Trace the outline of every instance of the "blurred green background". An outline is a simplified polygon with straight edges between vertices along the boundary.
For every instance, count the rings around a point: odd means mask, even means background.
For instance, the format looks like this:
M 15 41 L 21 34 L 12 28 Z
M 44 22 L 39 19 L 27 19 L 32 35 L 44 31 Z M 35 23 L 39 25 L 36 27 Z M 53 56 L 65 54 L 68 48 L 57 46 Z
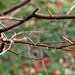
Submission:
M 22 44 L 13 44 L 11 48 L 11 50 L 15 50 L 13 51 L 20 53 L 24 51 L 24 55 L 26 56 L 30 56 L 36 58 L 37 58 L 46 54 L 49 56 L 44 59 L 44 60 L 33 61 L 26 58 L 23 58 L 10 52 L 7 52 L 0 56 L 0 75 L 61 75 L 66 75 L 75 74 L 75 52 L 66 51 L 62 50 L 48 49 L 47 48 L 31 46 Z M 5 32 L 6 36 L 10 39 L 11 36 L 14 35 L 14 31 L 18 33 L 18 32 L 25 31 L 31 31 L 38 30 L 41 26 L 42 28 L 40 29 L 44 31 L 49 30 L 51 30 L 51 32 L 40 33 L 36 34 L 36 33 L 33 35 L 31 39 L 35 42 L 51 42 L 62 41 L 66 41 L 59 35 L 62 34 L 71 40 L 75 41 L 75 20 L 66 20 L 68 19 L 62 20 L 51 20 L 39 19 L 33 18 L 28 21 L 20 26 L 8 32 Z M 75 5 L 75 1 L 73 0 L 31 0 L 31 2 L 27 5 L 8 14 L 7 16 L 12 16 L 18 18 L 23 18 L 24 15 L 28 16 L 27 15 L 30 13 L 34 11 L 37 7 L 40 7 L 40 10 L 37 12 L 39 13 L 47 15 L 50 14 L 47 12 L 47 8 L 55 15 L 59 15 L 66 14 L 73 5 Z M 2 12 L 17 4 L 18 3 L 22 2 L 24 0 L 0 0 L 0 12 Z M 6 26 L 13 23 L 15 21 L 7 21 L 3 24 Z M 48 45 L 55 46 L 60 46 L 65 44 L 55 44 L 51 43 Z M 75 9 L 73 9 L 73 11 L 69 14 L 75 14 Z M 22 38 L 23 36 L 24 35 L 20 35 L 15 38 Z M 31 33 L 26 33 L 27 36 L 30 37 Z M 71 46 L 74 48 L 75 46 Z

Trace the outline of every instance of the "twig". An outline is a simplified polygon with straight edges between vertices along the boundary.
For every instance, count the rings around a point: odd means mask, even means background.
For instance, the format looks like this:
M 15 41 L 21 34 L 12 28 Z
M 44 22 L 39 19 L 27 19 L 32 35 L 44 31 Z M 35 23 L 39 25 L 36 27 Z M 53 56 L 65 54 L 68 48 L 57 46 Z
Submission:
M 7 28 L 0 22 L 1 26 L 5 29 Z
M 13 20 L 18 21 L 22 21 L 22 19 L 18 18 L 9 17 L 3 16 L 2 16 L 1 15 L 0 20 Z
M 0 32 L 4 32 L 12 29 L 18 26 L 32 18 L 32 17 L 42 19 L 50 19 L 48 20 L 53 19 L 60 19 L 58 20 L 63 19 L 75 19 L 75 15 L 53 15 L 53 17 L 48 16 L 50 15 L 46 15 L 36 14 L 35 12 L 35 16 L 32 12 L 31 15 L 30 13 L 27 17 L 26 15 L 26 19 L 22 21 L 17 22 L 6 27 L 6 29 L 2 28 L 0 28 Z
M 67 13 L 67 15 L 69 15 L 71 11 L 75 8 L 75 4 L 74 7 L 73 5 Z
M 36 46 L 36 43 L 35 43 L 28 37 L 24 34 L 27 39 Z
M 51 18 L 52 16 L 53 18 L 53 16 L 50 10 L 48 8 L 47 10 L 49 14 Z
M 11 50 L 8 50 L 8 51 L 13 53 L 17 55 L 19 55 L 22 57 L 27 58 L 33 60 L 41 60 L 45 58 L 47 56 L 45 55 L 44 57 L 40 58 L 32 58 L 22 55 L 21 55 L 20 54 Z
M 36 8 L 35 11 L 34 11 L 30 14 L 27 16 L 26 16 L 25 20 L 23 17 L 23 20 L 15 23 L 6 27 L 6 29 L 2 28 L 0 29 L 0 33 L 5 31 L 10 30 L 13 28 L 18 26 L 25 22 L 31 18 L 36 14 L 33 13 L 37 12 L 38 8 Z
M 12 40 L 15 36 L 25 33 L 39 33 L 48 32 L 52 32 L 49 30 L 50 31 L 46 30 L 48 31 L 27 31 L 21 32 L 14 34 L 11 38 Z
M 23 6 L 29 3 L 31 0 L 24 0 L 24 1 L 16 5 L 5 11 L 1 13 L 0 14 L 6 15 L 7 14 Z
M 45 26 L 41 27 L 40 28 L 36 30 L 36 32 L 40 32 L 41 33 L 40 30 L 46 27 L 46 26 L 48 26 L 48 25 L 45 25 Z M 31 35 L 30 38 L 34 35 L 35 32 L 32 33 Z M 47 32 L 50 32 L 50 31 L 47 31 Z M 42 33 L 43 33 L 43 32 Z
M 67 43 L 67 41 L 59 41 L 55 42 L 39 42 L 35 44 L 51 44 L 49 43 L 60 44 Z M 75 42 L 75 41 L 71 41 L 74 42 Z
M 70 44 L 57 47 L 58 46 L 52 46 L 40 44 L 36 44 L 36 46 L 39 46 L 47 48 L 60 49 L 67 47 L 74 45 L 75 45 L 75 43 L 71 44 Z M 35 44 L 27 42 L 19 41 L 14 41 L 14 43 L 21 43 L 30 45 L 34 45 Z
M 71 44 L 72 44 L 74 43 L 67 38 L 61 34 L 62 37 Z

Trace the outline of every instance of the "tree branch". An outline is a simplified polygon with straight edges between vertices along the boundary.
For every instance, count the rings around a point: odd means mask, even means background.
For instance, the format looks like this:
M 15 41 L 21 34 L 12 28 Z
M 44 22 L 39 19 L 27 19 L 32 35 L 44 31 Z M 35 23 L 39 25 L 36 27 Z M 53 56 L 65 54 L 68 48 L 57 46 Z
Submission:
M 35 11 L 34 11 L 30 14 L 28 16 L 24 17 L 22 21 L 17 22 L 6 27 L 6 29 L 2 28 L 0 28 L 0 33 L 6 31 L 10 30 L 11 29 L 20 25 L 28 20 L 33 17 L 34 17 L 35 14 L 33 14 L 37 12 L 38 9 L 39 11 L 39 8 L 36 8 Z
M 13 20 L 18 21 L 22 21 L 22 19 L 18 18 L 9 17 L 5 16 L 0 16 L 0 20 Z
M 47 55 L 43 56 L 45 57 L 38 58 L 34 58 L 28 57 L 18 53 L 11 50 L 8 50 L 8 51 L 20 56 L 26 58 L 33 60 L 40 60 L 44 59 Z
M 24 1 L 16 5 L 5 11 L 1 13 L 0 12 L 1 15 L 5 15 L 21 7 L 29 3 L 31 0 L 24 0 Z
M 58 19 L 56 20 L 60 19 L 58 20 L 63 19 L 75 19 L 75 15 L 53 15 L 53 17 L 50 17 L 50 15 L 46 15 L 36 14 L 37 13 L 33 14 L 35 12 L 32 13 L 25 17 L 25 19 L 23 19 L 23 20 L 10 25 L 5 28 L 7 29 L 1 28 L 0 27 L 0 32 L 4 32 L 9 30 L 20 25 L 25 22 L 32 18 L 32 17 L 42 19 L 49 19 L 47 20 L 54 19 Z
M 41 44 L 36 44 L 36 46 L 39 46 L 47 48 L 60 49 L 62 49 L 70 46 L 75 45 L 75 43 L 71 44 L 70 44 L 57 47 L 58 46 L 52 46 Z M 14 43 L 21 43 L 30 45 L 34 45 L 35 44 L 27 42 L 19 41 L 14 41 Z
M 63 19 L 75 19 L 75 14 L 73 15 L 52 15 L 52 17 L 49 16 L 51 15 L 45 15 L 37 14 L 37 12 L 34 16 L 35 18 L 46 19 L 50 19 L 48 20 L 53 19 L 58 19 L 56 20 L 60 19 L 58 20 Z

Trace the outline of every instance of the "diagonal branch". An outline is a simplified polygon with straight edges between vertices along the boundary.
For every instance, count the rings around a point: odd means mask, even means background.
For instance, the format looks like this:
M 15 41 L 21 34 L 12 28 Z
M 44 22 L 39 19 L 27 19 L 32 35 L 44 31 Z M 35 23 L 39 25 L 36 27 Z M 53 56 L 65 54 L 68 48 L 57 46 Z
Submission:
M 44 59 L 47 55 L 43 56 L 45 57 L 38 58 L 34 58 L 28 57 L 18 53 L 11 50 L 8 50 L 8 51 L 13 53 L 17 55 L 20 55 L 22 57 L 34 60 L 40 60 Z
M 56 20 L 65 19 L 75 19 L 75 14 L 73 15 L 52 15 L 52 17 L 49 16 L 51 15 L 43 15 L 35 13 L 40 9 L 38 8 L 36 8 L 35 11 L 34 11 L 27 16 L 23 18 L 23 20 L 10 25 L 5 28 L 7 29 L 1 28 L 0 27 L 0 32 L 4 32 L 16 27 L 27 21 L 32 18 L 45 19 L 49 19 L 47 20 L 54 19 L 58 19 Z
M 50 15 L 46 15 L 36 14 L 35 15 L 33 13 L 29 14 L 27 17 L 26 15 L 26 19 L 22 21 L 17 22 L 6 27 L 6 29 L 2 28 L 0 28 L 0 32 L 4 32 L 16 27 L 27 21 L 33 17 L 35 18 L 44 19 L 49 19 L 47 20 L 54 19 L 60 19 L 58 20 L 63 19 L 75 19 L 75 15 L 53 15 L 53 17 L 50 17 Z
M 2 28 L 0 28 L 0 33 L 6 31 L 10 30 L 11 29 L 20 25 L 28 20 L 33 17 L 34 17 L 34 16 L 38 9 L 39 11 L 39 8 L 38 8 L 36 8 L 35 11 L 34 11 L 30 14 L 28 16 L 24 17 L 22 21 L 17 22 L 6 27 L 6 29 Z
M 9 17 L 5 16 L 0 16 L 0 20 L 13 20 L 18 21 L 22 21 L 22 19 L 18 18 Z
M 21 7 L 29 3 L 31 0 L 24 0 L 24 1 L 16 5 L 5 11 L 1 13 L 0 12 L 1 15 L 5 15 Z

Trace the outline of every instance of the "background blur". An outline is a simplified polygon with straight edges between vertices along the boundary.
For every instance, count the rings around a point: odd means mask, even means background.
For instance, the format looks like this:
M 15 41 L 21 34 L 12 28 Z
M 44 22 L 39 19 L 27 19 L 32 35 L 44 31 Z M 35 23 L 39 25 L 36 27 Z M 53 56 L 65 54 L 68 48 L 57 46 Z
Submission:
M 37 58 L 46 54 L 49 56 L 45 58 L 46 59 L 40 61 L 40 60 L 35 61 L 27 59 L 28 58 L 21 58 L 21 57 L 10 52 L 7 52 L 0 56 L 0 75 L 48 75 L 52 74 L 54 75 L 58 74 L 65 75 L 75 74 L 75 52 L 60 50 L 51 49 L 40 47 L 31 46 L 27 45 L 19 44 L 13 44 L 11 48 L 11 50 L 15 50 L 13 51 L 20 53 L 24 51 L 24 55 L 26 56 L 30 56 L 36 58 Z M 35 42 L 43 42 L 41 41 L 47 42 L 66 41 L 59 35 L 62 34 L 71 40 L 75 41 L 75 20 L 52 20 L 34 19 L 30 19 L 30 20 L 18 27 L 8 32 L 5 32 L 5 33 L 8 39 L 9 38 L 13 35 L 14 35 L 14 31 L 16 32 L 25 31 L 29 31 L 38 30 L 41 26 L 42 28 L 40 29 L 44 31 L 46 30 L 50 30 L 53 32 L 49 32 L 34 34 L 31 39 Z M 35 8 L 40 7 L 40 11 L 39 9 L 38 13 L 45 14 L 49 14 L 46 9 L 48 8 L 53 14 L 58 15 L 66 14 L 69 9 L 74 5 L 75 5 L 75 1 L 73 0 L 31 0 L 31 2 L 27 5 L 12 12 L 8 14 L 9 18 L 11 16 L 18 18 L 23 18 L 24 15 L 27 15 L 35 10 Z M 22 2 L 24 0 L 0 0 L 0 12 L 4 11 L 17 4 L 18 3 Z M 7 21 L 3 24 L 6 26 L 12 23 L 14 23 L 14 21 Z M 50 43 L 51 46 L 60 46 L 65 44 L 56 44 Z M 24 35 L 20 35 L 15 38 L 22 38 L 23 36 Z M 71 14 L 75 14 L 75 9 L 70 13 Z M 25 34 L 29 37 L 32 34 L 30 33 Z M 75 46 L 70 46 L 74 48 Z

